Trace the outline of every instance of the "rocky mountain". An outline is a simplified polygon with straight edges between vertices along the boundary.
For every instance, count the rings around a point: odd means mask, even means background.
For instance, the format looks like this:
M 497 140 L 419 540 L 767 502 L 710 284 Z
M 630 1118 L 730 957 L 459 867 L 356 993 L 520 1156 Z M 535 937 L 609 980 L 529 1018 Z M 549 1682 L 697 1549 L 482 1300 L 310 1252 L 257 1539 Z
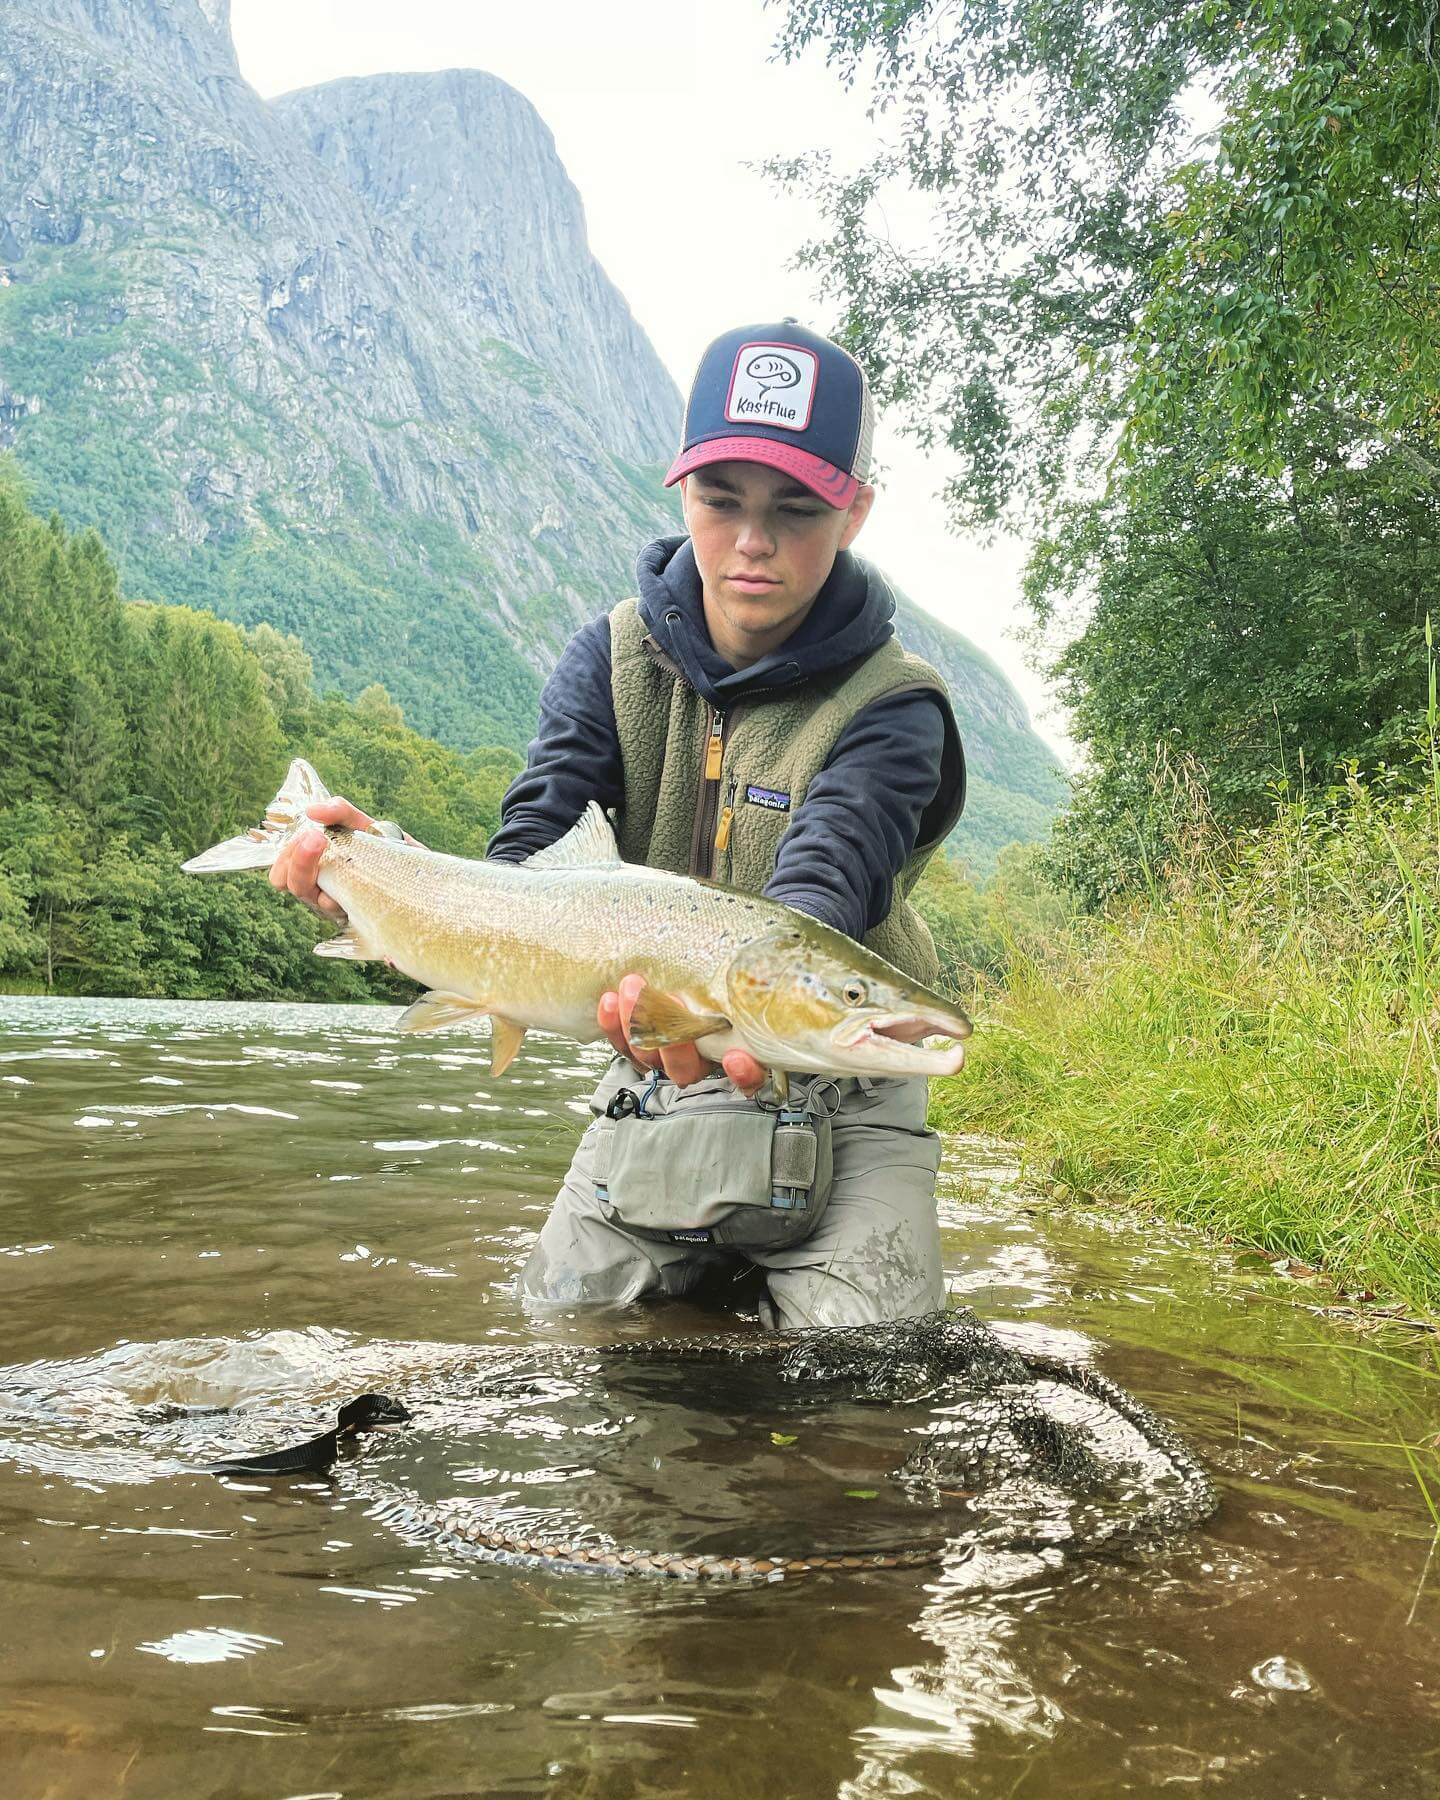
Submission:
M 680 396 L 588 245 L 581 203 L 534 108 L 504 83 L 475 71 L 340 80 L 266 104 L 238 73 L 225 0 L 0 0 L 0 449 L 14 452 L 37 504 L 103 531 L 131 593 L 201 606 L 246 624 L 264 620 L 304 638 L 322 681 L 351 692 L 380 679 L 415 725 L 457 745 L 525 742 L 540 681 L 572 627 L 630 589 L 635 548 L 676 521 L 658 479 L 680 433 Z M 920 614 L 908 632 L 951 676 L 978 774 L 1048 810 L 1057 778 L 1010 685 L 962 639 Z
M 274 116 L 290 123 L 312 152 L 444 288 L 470 333 L 503 341 L 558 377 L 604 432 L 608 449 L 640 465 L 670 457 L 679 434 L 680 397 L 647 339 L 588 250 L 581 201 L 557 157 L 551 134 L 528 102 L 504 83 L 478 70 L 342 79 L 272 101 Z

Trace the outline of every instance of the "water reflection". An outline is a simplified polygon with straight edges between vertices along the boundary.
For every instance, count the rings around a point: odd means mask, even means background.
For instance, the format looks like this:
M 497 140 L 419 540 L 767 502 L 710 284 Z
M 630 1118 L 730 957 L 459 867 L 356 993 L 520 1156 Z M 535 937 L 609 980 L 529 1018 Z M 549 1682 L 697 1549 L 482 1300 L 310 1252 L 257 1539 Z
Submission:
M 238 1792 L 313 1793 L 1112 1795 L 1207 1785 L 1255 1796 L 1440 1793 L 1433 1532 L 1402 1447 L 1433 1433 L 1435 1382 L 1403 1340 L 1370 1358 L 1333 1325 L 1250 1298 L 1252 1281 L 1173 1234 L 1042 1215 L 1015 1185 L 1013 1159 L 975 1142 L 955 1147 L 942 1209 L 950 1284 L 1025 1349 L 1090 1358 L 1181 1422 L 1225 1478 L 1226 1508 L 1210 1532 L 1145 1563 L 1054 1568 L 1035 1558 L 960 1557 L 936 1580 L 901 1573 L 725 1592 L 493 1567 L 396 1536 L 366 1512 L 385 1480 L 514 1519 L 596 1518 L 733 1550 L 768 1532 L 792 1545 L 892 1534 L 900 1514 L 882 1495 L 907 1422 L 663 1371 L 604 1389 L 536 1368 L 511 1288 L 572 1145 L 599 1054 L 532 1037 L 511 1080 L 492 1081 L 484 1039 L 402 1040 L 375 1009 L 0 1001 L 0 1568 L 23 1633 L 0 1637 L 0 1722 L 16 1791 Z M 324 1430 L 340 1400 L 370 1388 L 416 1401 L 416 1429 L 309 1483 L 221 1481 L 197 1471 L 208 1460 Z M 560 1317 L 540 1335 L 582 1344 L 659 1328 L 645 1313 L 619 1323 Z M 454 1374 L 484 1358 L 495 1377 L 484 1404 L 456 1402 Z M 663 1329 L 714 1328 L 714 1316 L 676 1306 Z

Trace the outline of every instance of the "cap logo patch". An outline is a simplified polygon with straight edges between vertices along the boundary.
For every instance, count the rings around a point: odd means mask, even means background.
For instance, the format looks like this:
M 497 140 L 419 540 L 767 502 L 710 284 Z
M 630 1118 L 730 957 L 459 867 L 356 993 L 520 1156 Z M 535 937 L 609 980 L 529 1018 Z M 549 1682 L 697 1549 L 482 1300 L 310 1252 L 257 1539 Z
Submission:
M 808 427 L 813 405 L 819 358 L 812 352 L 797 346 L 760 343 L 742 345 L 734 366 L 724 416 L 732 423 L 773 426 L 802 432 Z

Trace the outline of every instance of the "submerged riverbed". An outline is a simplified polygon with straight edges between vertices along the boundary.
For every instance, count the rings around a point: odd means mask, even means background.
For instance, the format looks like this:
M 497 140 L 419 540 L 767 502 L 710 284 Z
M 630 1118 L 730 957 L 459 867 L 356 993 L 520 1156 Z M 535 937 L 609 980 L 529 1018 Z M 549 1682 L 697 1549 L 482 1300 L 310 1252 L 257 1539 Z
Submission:
M 1426 1343 L 1399 1334 L 1370 1340 L 1254 1290 L 1250 1277 L 1178 1234 L 1038 1211 L 1000 1148 L 962 1139 L 949 1146 L 941 1202 L 950 1289 L 1024 1347 L 1086 1355 L 1174 1420 L 1205 1454 L 1223 1489 L 1222 1513 L 1204 1532 L 1146 1561 L 836 1576 L 735 1591 L 491 1566 L 398 1539 L 345 1483 L 227 1484 L 194 1471 L 213 1435 L 240 1426 L 259 1443 L 290 1443 L 332 1423 L 336 1404 L 363 1388 L 412 1393 L 445 1347 L 715 1329 L 739 1296 L 609 1318 L 527 1321 L 511 1288 L 581 1127 L 599 1053 L 532 1037 L 509 1075 L 492 1082 L 483 1038 L 401 1038 L 381 1009 L 0 999 L 0 1579 L 0 1759 L 16 1795 L 58 1795 L 1107 1796 L 1172 1788 L 1261 1797 L 1440 1796 L 1440 1571 L 1420 1473 L 1434 1498 L 1440 1373 Z M 365 1465 L 505 1501 L 541 1521 L 618 1455 L 637 1537 L 708 1520 L 739 1549 L 775 1533 L 855 1542 L 904 1516 L 884 1480 L 905 1449 L 884 1409 L 823 1411 L 662 1376 L 575 1428 L 557 1394 L 497 1408 L 485 1429 L 432 1417 L 424 1439 L 366 1440 Z M 239 1407 L 235 1419 L 163 1421 L 198 1406 Z

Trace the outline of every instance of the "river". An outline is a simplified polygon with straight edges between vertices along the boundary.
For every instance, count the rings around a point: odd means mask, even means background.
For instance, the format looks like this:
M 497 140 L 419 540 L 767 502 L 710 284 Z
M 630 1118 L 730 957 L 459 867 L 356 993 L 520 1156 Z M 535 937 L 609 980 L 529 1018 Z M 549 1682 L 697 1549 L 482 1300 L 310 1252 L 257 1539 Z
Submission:
M 1419 1333 L 1363 1334 L 1312 1312 L 1202 1243 L 1159 1226 L 1048 1211 L 1022 1187 L 1004 1148 L 963 1139 L 949 1145 L 941 1197 L 950 1289 L 1021 1345 L 1086 1355 L 1178 1423 L 1209 1460 L 1224 1496 L 1206 1530 L 1145 1559 L 994 1570 L 816 1576 L 778 1586 L 725 1589 L 491 1566 L 398 1538 L 345 1482 L 227 1483 L 195 1470 L 235 1422 L 272 1444 L 319 1432 L 362 1387 L 413 1395 L 443 1347 L 713 1329 L 732 1296 L 609 1320 L 527 1321 L 512 1287 L 578 1134 L 599 1054 L 533 1036 L 506 1078 L 492 1081 L 483 1038 L 401 1038 L 387 1009 L 0 999 L 0 1752 L 10 1794 L 29 1796 L 970 1796 L 1103 1796 L 1196 1790 L 1252 1797 L 1440 1796 L 1440 1563 L 1423 1481 L 1439 1507 L 1440 1362 Z M 365 1466 L 498 1497 L 541 1520 L 607 1476 L 636 1539 L 702 1514 L 740 1549 L 777 1529 L 834 1541 L 904 1517 L 884 1483 L 902 1448 L 884 1409 L 821 1411 L 658 1375 L 611 1407 L 567 1413 L 564 1395 L 533 1394 L 480 1420 L 425 1413 L 425 1430 L 363 1441 Z

